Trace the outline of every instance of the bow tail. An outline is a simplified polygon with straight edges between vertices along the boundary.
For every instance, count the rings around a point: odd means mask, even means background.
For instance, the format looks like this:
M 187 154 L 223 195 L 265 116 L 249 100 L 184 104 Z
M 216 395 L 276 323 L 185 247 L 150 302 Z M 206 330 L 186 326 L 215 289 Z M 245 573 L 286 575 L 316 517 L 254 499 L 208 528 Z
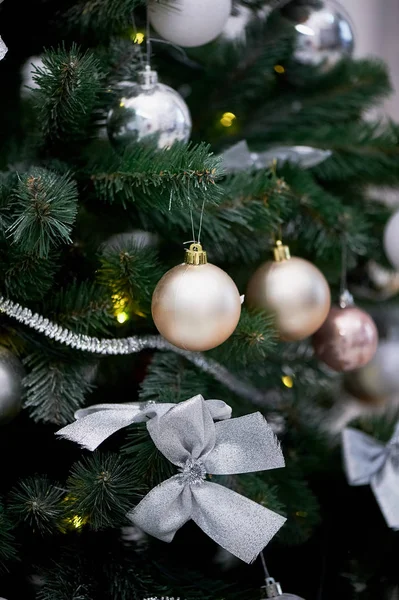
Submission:
M 370 483 L 373 475 L 381 469 L 386 459 L 386 450 L 384 446 L 369 436 L 360 431 L 350 428 L 346 428 L 343 432 L 342 437 L 344 465 L 348 480 L 350 485 L 355 486 L 366 485 Z
M 253 562 L 261 551 L 265 547 L 286 521 L 284 517 L 223 486 L 213 483 L 205 482 L 200 485 L 191 487 L 193 502 L 191 518 L 205 533 L 221 546 L 248 564 Z
M 152 489 L 130 513 L 126 514 L 134 524 L 145 532 L 165 542 L 171 542 L 177 530 L 183 526 L 191 518 L 192 506 L 192 498 L 190 487 L 182 484 L 179 476 L 174 476 Z
M 371 486 L 381 510 L 389 527 L 395 530 L 399 530 L 399 470 L 393 460 L 388 459 L 381 470 L 372 477 Z

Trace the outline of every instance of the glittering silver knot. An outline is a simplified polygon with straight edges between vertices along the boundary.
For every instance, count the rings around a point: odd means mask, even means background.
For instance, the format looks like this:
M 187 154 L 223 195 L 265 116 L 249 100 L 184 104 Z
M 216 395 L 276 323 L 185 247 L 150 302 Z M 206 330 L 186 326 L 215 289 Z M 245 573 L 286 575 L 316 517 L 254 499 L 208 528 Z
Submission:
M 206 470 L 204 464 L 201 460 L 196 460 L 189 458 L 185 463 L 184 467 L 180 468 L 181 475 L 180 476 L 180 480 L 182 484 L 195 485 L 202 484 L 206 477 Z

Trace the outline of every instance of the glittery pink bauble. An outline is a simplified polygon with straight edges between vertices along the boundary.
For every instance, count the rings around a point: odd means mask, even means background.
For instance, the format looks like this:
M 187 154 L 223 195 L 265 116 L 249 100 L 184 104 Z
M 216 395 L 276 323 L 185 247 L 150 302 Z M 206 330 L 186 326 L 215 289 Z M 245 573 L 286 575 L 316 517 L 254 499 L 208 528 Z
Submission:
M 367 364 L 373 357 L 377 349 L 378 335 L 376 325 L 370 316 L 362 310 L 354 306 L 343 308 L 333 306 L 323 325 L 313 336 L 313 345 L 316 356 L 334 370 L 341 372 L 351 371 Z

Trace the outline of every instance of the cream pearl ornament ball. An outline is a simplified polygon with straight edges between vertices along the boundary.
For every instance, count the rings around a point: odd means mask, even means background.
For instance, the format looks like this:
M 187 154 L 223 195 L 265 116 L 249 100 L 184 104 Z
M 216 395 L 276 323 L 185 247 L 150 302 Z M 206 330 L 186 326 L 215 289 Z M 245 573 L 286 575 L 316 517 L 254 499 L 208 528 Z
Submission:
M 164 39 L 183 47 L 194 47 L 201 46 L 210 42 L 220 35 L 232 11 L 232 0 L 172 0 L 167 2 L 160 0 L 149 0 L 148 9 L 149 19 L 152 26 Z
M 291 257 L 288 246 L 284 246 L 279 240 L 274 250 L 275 260 L 267 262 L 260 266 L 251 278 L 247 287 L 246 300 L 249 307 L 255 309 L 261 309 L 274 316 L 276 327 L 283 341 L 298 341 L 306 338 L 318 330 L 325 320 L 329 312 L 331 301 L 330 289 L 324 275 L 309 261 L 296 257 Z
M 152 300 L 152 314 L 154 322 L 159 332 L 167 341 L 180 348 L 191 351 L 205 351 L 217 347 L 229 338 L 236 328 L 241 314 L 241 300 L 239 292 L 233 280 L 220 268 L 207 262 L 207 256 L 200 243 L 193 243 L 186 252 L 184 263 L 175 267 L 166 273 L 159 282 L 154 292 Z
M 399 210 L 392 215 L 387 224 L 385 228 L 383 241 L 384 247 L 385 252 L 387 257 L 394 268 L 399 271 Z

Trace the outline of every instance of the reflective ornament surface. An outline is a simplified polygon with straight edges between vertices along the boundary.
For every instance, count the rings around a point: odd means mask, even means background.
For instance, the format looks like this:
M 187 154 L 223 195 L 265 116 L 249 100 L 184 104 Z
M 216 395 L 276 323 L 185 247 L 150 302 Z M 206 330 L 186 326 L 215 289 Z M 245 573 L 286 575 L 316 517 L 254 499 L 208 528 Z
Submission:
M 286 341 L 294 341 L 301 340 L 313 334 L 322 324 L 328 315 L 331 299 L 329 286 L 323 274 L 309 261 L 295 257 L 287 259 L 267 262 L 260 266 L 249 282 L 246 294 L 246 301 L 250 308 L 262 309 L 275 316 L 275 324 L 281 338 Z
M 384 235 L 384 241 L 383 239 L 385 253 L 394 268 L 399 271 L 399 210 L 392 215 L 387 224 L 385 228 Z
M 165 39 L 180 46 L 187 47 L 201 46 L 213 40 L 220 35 L 232 11 L 232 0 L 174 0 L 174 2 L 164 2 L 157 0 L 149 0 L 148 9 L 150 22 L 154 29 Z
M 318 66 L 324 63 L 326 69 L 333 67 L 341 58 L 352 55 L 354 48 L 354 33 L 349 20 L 343 8 L 336 2 L 324 0 L 320 9 L 309 8 L 308 17 L 296 23 L 295 27 L 297 34 L 297 45 L 294 56 L 299 62 L 306 65 Z
M 167 148 L 177 141 L 188 142 L 191 132 L 191 117 L 187 106 L 183 99 L 175 90 L 168 86 L 158 82 L 157 72 L 149 70 L 140 72 L 138 83 L 133 83 L 122 88 L 121 96 L 114 108 L 110 110 L 107 120 L 107 128 L 110 141 L 118 148 L 122 150 L 134 144 L 147 142 L 151 144 L 155 143 L 159 149 Z
M 340 372 L 352 371 L 365 365 L 372 359 L 377 349 L 378 341 L 378 331 L 372 318 L 365 312 L 355 306 L 349 306 L 342 308 L 333 305 L 325 322 L 313 337 L 313 345 L 316 356 L 334 370 Z
M 379 342 L 375 355 L 367 365 L 352 372 L 345 377 L 344 384 L 345 389 L 359 400 L 366 403 L 377 404 L 383 404 L 389 399 L 399 395 L 399 341 L 388 340 Z
M 217 347 L 230 337 L 237 325 L 241 314 L 241 301 L 239 292 L 234 282 L 227 273 L 218 267 L 206 262 L 206 255 L 200 246 L 200 253 L 205 254 L 204 263 L 190 264 L 184 263 L 173 268 L 164 275 L 155 289 L 152 300 L 152 315 L 156 326 L 161 335 L 174 345 L 185 350 L 198 351 L 204 351 Z M 190 262 L 190 256 L 185 258 Z
M 21 410 L 23 369 L 21 362 L 12 352 L 5 348 L 0 346 L 0 424 L 6 424 L 16 417 Z

